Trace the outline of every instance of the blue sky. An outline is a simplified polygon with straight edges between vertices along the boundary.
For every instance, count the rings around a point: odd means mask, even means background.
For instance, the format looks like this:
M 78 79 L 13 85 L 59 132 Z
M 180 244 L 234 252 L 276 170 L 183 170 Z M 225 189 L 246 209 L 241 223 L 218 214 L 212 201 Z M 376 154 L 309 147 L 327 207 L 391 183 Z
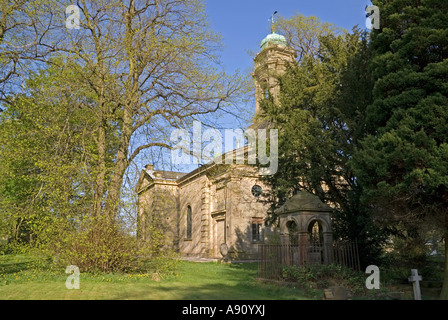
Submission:
M 329 22 L 351 31 L 353 26 L 357 25 L 361 28 L 365 28 L 365 6 L 371 4 L 370 0 L 264 0 L 204 0 L 206 4 L 206 10 L 213 30 L 221 35 L 223 39 L 224 49 L 221 54 L 221 60 L 227 72 L 231 74 L 238 69 L 245 74 L 251 73 L 253 67 L 250 52 L 257 53 L 260 49 L 260 43 L 270 32 L 270 24 L 268 20 L 275 10 L 283 17 L 290 17 L 298 13 L 308 16 L 316 16 L 323 22 Z M 230 128 L 247 127 L 250 123 L 241 123 L 231 116 L 220 119 L 220 127 Z M 197 165 L 181 165 L 177 170 L 187 172 L 197 168 Z M 255 104 L 243 106 L 249 113 L 255 113 Z M 156 169 L 163 169 L 159 163 Z M 149 164 L 151 160 L 142 160 Z M 169 165 L 166 169 L 173 170 Z
M 214 31 L 222 35 L 225 47 L 221 57 L 227 71 L 231 73 L 235 70 L 248 71 L 252 66 L 251 58 L 247 51 L 258 52 L 260 42 L 270 31 L 269 19 L 274 11 L 278 11 L 279 16 L 289 17 L 297 13 L 307 16 L 313 15 L 319 18 L 324 22 L 329 22 L 346 29 L 351 30 L 356 25 L 365 29 L 365 6 L 371 4 L 371 0 L 269 0 L 206 0 L 206 9 Z

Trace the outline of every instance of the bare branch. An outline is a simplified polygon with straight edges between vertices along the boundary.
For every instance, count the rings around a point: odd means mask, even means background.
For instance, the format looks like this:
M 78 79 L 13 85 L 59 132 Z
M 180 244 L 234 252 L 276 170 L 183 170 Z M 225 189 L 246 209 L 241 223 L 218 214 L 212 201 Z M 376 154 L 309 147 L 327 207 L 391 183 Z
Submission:
M 167 144 L 163 143 L 156 142 L 154 143 L 150 143 L 143 145 L 139 146 L 131 155 L 128 160 L 129 163 L 131 163 L 140 152 L 145 149 L 155 147 L 160 147 L 172 150 L 172 147 Z

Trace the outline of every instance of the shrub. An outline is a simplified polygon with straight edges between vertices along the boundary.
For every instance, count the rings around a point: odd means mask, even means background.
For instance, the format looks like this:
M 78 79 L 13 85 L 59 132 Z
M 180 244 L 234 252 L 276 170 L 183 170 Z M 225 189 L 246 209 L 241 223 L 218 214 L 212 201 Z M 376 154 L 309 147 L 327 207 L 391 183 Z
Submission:
M 107 217 L 96 217 L 83 225 L 81 229 L 66 232 L 60 242 L 56 243 L 55 250 L 57 254 L 57 262 L 65 266 L 70 265 L 75 265 L 79 267 L 82 272 L 102 271 L 103 272 L 128 271 L 137 268 L 136 262 L 137 248 L 135 240 L 121 231 L 116 224 L 112 223 Z
M 80 227 L 75 230 L 61 232 L 61 239 L 52 242 L 51 250 L 54 254 L 56 263 L 64 267 L 71 265 L 76 265 L 83 272 L 134 272 L 134 271 L 157 274 L 160 278 L 165 274 L 173 273 L 177 265 L 177 260 L 174 253 L 161 247 L 160 242 L 156 241 L 142 242 L 123 231 L 117 223 L 111 221 L 106 217 L 101 216 L 93 218 L 86 222 L 82 223 Z
M 351 291 L 355 295 L 363 293 L 365 288 L 365 281 L 366 277 L 364 273 L 355 271 L 355 270 L 338 265 L 330 264 L 331 265 L 314 264 L 316 265 L 292 266 L 284 266 L 282 272 L 282 278 L 287 281 L 297 282 L 306 288 L 307 287 L 311 289 L 321 289 L 336 285 L 340 285 L 345 287 Z

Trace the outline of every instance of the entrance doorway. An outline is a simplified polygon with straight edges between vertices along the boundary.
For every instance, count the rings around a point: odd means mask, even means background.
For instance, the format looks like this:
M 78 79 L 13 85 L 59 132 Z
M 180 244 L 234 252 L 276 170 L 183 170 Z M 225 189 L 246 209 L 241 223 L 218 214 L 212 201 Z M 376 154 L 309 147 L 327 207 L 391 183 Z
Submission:
M 222 258 L 220 251 L 220 245 L 226 242 L 225 231 L 225 218 L 223 217 L 218 218 L 220 219 L 214 219 L 213 237 L 214 241 L 213 240 L 214 248 L 214 258 Z

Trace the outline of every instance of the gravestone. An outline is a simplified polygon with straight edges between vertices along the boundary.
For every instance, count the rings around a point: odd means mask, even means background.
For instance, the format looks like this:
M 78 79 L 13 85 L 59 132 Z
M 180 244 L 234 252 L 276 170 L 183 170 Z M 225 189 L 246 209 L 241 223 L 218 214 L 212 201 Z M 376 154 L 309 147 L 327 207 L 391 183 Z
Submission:
M 348 291 L 345 287 L 339 286 L 333 286 L 328 289 L 324 289 L 324 293 L 323 298 L 325 300 L 348 300 L 348 295 L 349 297 Z
M 224 258 L 227 257 L 228 253 L 228 245 L 226 243 L 222 243 L 220 246 L 220 252 L 221 254 Z
M 330 289 L 324 289 L 323 301 L 324 300 L 334 300 L 334 296 L 332 290 Z
M 411 269 L 411 276 L 407 278 L 410 283 L 411 281 L 413 285 L 414 297 L 415 300 L 422 300 L 421 296 L 420 285 L 420 281 L 422 280 L 422 276 L 420 275 L 418 275 L 418 273 L 417 269 Z
M 226 243 L 222 243 L 220 246 L 220 252 L 223 258 L 222 259 L 223 262 L 228 262 L 229 259 L 228 254 L 228 245 Z

